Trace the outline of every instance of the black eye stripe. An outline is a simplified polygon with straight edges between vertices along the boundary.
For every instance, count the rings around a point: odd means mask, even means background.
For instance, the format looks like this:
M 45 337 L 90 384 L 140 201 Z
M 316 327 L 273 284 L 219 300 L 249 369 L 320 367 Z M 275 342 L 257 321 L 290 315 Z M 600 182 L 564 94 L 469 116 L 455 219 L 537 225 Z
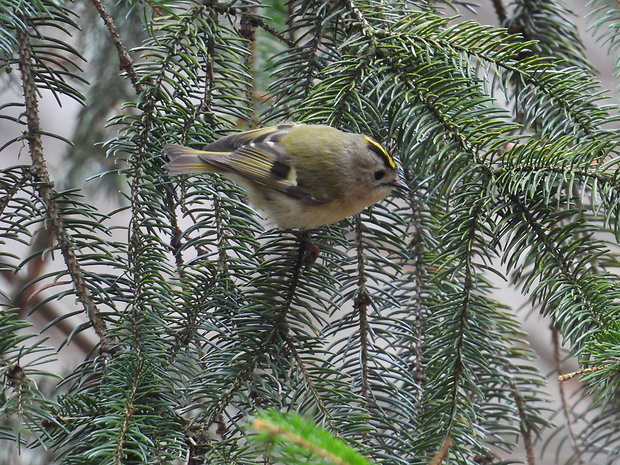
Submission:
M 366 141 L 368 149 L 375 153 L 385 164 L 385 165 L 391 169 L 396 169 L 396 165 L 393 159 L 385 149 L 378 143 L 369 137 L 365 136 Z

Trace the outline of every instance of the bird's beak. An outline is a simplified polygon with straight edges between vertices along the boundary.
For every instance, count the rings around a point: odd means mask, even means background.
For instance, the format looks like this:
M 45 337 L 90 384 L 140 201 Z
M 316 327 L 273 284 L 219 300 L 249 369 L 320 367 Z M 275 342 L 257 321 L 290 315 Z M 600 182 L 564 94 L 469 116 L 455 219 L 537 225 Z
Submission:
M 392 182 L 389 184 L 393 187 L 399 189 L 401 189 L 407 192 L 411 191 L 411 190 L 402 180 L 398 179 L 397 179 Z

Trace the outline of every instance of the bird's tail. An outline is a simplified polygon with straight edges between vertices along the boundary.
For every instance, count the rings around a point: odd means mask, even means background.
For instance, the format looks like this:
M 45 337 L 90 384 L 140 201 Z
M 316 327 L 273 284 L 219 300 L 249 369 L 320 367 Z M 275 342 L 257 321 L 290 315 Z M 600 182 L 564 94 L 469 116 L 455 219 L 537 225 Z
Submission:
M 163 150 L 170 159 L 168 166 L 170 174 L 175 175 L 218 172 L 219 170 L 214 166 L 203 160 L 199 155 L 206 153 L 179 145 L 173 144 L 167 144 L 162 146 Z

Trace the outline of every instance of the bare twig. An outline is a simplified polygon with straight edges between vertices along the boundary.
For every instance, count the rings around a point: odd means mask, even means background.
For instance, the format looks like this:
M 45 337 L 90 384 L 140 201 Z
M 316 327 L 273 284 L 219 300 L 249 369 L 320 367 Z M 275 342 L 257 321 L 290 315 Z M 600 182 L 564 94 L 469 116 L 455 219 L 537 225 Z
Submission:
M 600 367 L 594 367 L 582 369 L 577 371 L 565 374 L 559 374 L 558 377 L 558 381 L 561 382 L 567 381 L 573 378 L 573 377 L 588 373 L 599 371 L 606 369 L 608 367 L 602 366 L 598 366 Z
M 110 34 L 119 56 L 119 63 L 120 69 L 125 71 L 138 95 L 142 93 L 144 89 L 136 72 L 133 65 L 133 61 L 122 42 L 115 23 L 107 11 L 101 0 L 92 0 L 93 4 L 99 13 L 105 24 Z
M 449 436 L 445 438 L 445 439 L 442 445 L 438 451 L 429 464 L 430 465 L 440 465 L 444 462 L 448 455 L 451 446 L 453 441 L 451 437 Z
M 76 296 L 83 306 L 92 326 L 100 340 L 100 353 L 109 353 L 109 342 L 106 334 L 107 328 L 99 310 L 95 304 L 86 284 L 83 273 L 72 244 L 72 238 L 66 230 L 56 199 L 56 193 L 50 178 L 43 152 L 38 104 L 37 89 L 33 71 L 33 58 L 31 52 L 31 46 L 28 33 L 18 28 L 17 35 L 19 46 L 19 66 L 24 94 L 25 112 L 27 123 L 27 138 L 32 161 L 31 172 L 38 192 L 45 205 L 50 228 L 57 242 L 72 280 Z
M 368 408 L 369 388 L 369 374 L 368 335 L 369 328 L 368 319 L 368 307 L 371 303 L 366 286 L 366 274 L 364 256 L 364 250 L 362 224 L 361 216 L 359 214 L 355 216 L 356 228 L 355 230 L 357 243 L 357 249 L 356 251 L 358 264 L 358 289 L 354 301 L 354 309 L 359 313 L 361 362 L 362 366 L 362 388 L 361 395 L 365 400 L 364 408 Z
M 523 439 L 526 452 L 527 462 L 528 465 L 536 465 L 536 457 L 534 448 L 534 444 L 531 427 L 530 429 L 526 422 L 526 418 L 525 403 L 523 397 L 519 391 L 518 387 L 514 381 L 510 382 L 511 393 L 516 405 L 520 421 L 519 422 L 519 428 Z M 509 371 L 509 368 L 505 366 L 505 370 Z

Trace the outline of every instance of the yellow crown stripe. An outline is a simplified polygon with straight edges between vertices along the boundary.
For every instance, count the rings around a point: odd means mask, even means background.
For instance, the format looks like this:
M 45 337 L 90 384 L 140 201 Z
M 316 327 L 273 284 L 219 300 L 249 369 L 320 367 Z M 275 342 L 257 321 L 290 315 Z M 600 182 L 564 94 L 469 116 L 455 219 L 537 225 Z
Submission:
M 386 150 L 378 143 L 369 137 L 364 135 L 365 140 L 369 144 L 369 148 L 379 155 L 390 168 L 394 169 L 398 168 L 394 160 Z

